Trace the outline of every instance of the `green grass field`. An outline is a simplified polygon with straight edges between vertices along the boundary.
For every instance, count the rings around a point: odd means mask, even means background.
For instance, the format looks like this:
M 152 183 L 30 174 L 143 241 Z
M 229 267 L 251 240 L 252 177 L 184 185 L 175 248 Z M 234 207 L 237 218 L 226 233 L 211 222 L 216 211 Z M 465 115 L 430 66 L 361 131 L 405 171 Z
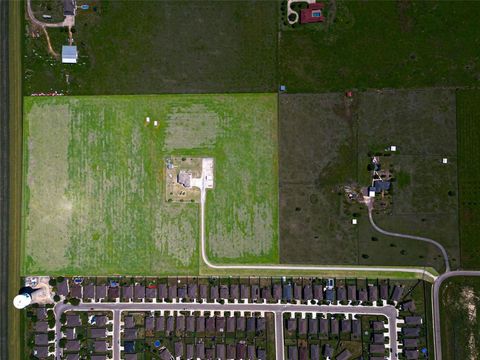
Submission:
M 462 267 L 468 269 L 480 269 L 480 249 L 478 241 L 478 235 L 480 231 L 480 204 L 478 201 L 480 193 L 480 91 L 473 90 L 471 91 L 461 91 L 457 92 L 457 112 L 458 134 L 458 145 L 459 161 L 458 165 L 459 181 L 459 209 L 461 252 L 461 257 Z
M 478 318 L 478 309 L 480 305 L 480 278 L 472 277 L 455 277 L 445 281 L 440 292 L 441 306 L 441 313 L 442 351 L 443 359 L 447 360 L 466 359 L 478 359 L 480 355 L 480 322 Z
M 284 27 L 279 37 L 279 81 L 287 86 L 289 92 L 312 92 L 343 91 L 350 88 L 366 89 L 371 88 L 414 88 L 434 86 L 474 86 L 479 83 L 480 75 L 479 68 L 480 60 L 477 48 L 471 45 L 479 42 L 478 24 L 476 16 L 480 8 L 480 3 L 473 1 L 343 1 L 336 1 L 336 17 L 332 25 L 327 29 L 313 25 L 299 26 L 293 29 Z
M 47 51 L 45 36 L 25 38 L 25 95 L 52 89 L 75 95 L 112 94 L 199 93 L 269 92 L 276 89 L 277 66 L 276 62 L 278 9 L 276 1 L 269 0 L 253 1 L 207 1 L 89 0 L 90 10 L 77 10 L 74 38 L 79 52 L 79 63 L 73 66 L 51 58 Z M 60 52 L 68 36 L 64 29 L 48 29 L 55 51 Z M 36 0 L 37 18 L 48 12 L 44 9 L 50 0 Z
M 278 191 L 276 133 L 276 96 L 270 94 L 242 95 L 190 95 L 39 98 L 26 97 L 24 109 L 24 253 L 23 274 L 194 274 L 198 274 L 199 206 L 194 204 L 166 203 L 163 172 L 165 155 L 190 155 L 215 157 L 216 188 L 209 191 L 207 203 L 207 239 L 212 260 L 236 262 L 278 262 L 278 215 Z M 160 127 L 146 126 L 145 116 L 160 120 Z

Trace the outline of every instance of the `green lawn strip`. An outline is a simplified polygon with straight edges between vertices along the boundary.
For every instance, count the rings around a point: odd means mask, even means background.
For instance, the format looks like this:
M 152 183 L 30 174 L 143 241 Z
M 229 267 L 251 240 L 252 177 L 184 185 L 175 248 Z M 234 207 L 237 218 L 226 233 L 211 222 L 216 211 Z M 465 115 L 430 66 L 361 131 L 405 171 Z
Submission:
M 478 201 L 480 194 L 480 154 L 479 150 L 480 146 L 480 91 L 476 90 L 470 91 L 457 91 L 457 98 L 458 149 L 459 199 L 459 211 L 461 262 L 463 268 L 468 269 L 480 269 L 480 248 L 478 245 L 478 235 L 480 231 L 480 205 Z

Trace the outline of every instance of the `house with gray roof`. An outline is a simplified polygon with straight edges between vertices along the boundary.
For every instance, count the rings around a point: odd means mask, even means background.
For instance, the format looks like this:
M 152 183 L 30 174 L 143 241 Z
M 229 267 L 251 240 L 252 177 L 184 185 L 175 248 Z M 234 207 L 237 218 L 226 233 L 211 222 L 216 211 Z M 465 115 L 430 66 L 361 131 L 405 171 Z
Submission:
M 308 318 L 308 334 L 311 335 L 317 335 L 318 333 L 318 319 L 314 318 L 310 318 L 309 320 Z
M 401 298 L 403 294 L 404 288 L 405 287 L 401 286 L 397 285 L 398 286 L 395 286 L 392 293 L 391 300 L 396 302 L 400 301 Z
M 168 288 L 168 299 L 171 300 L 176 299 L 177 297 L 177 286 L 175 285 L 170 285 Z
M 145 329 L 148 331 L 153 331 L 155 328 L 155 318 L 152 316 L 147 316 L 145 319 Z
M 297 346 L 293 346 L 292 345 L 288 346 L 288 359 L 291 360 L 298 360 L 298 350 Z
M 323 289 L 321 285 L 319 284 L 315 284 L 313 287 L 314 297 L 316 300 L 321 301 L 323 300 Z
M 128 329 L 124 329 L 124 339 L 127 340 L 133 340 L 137 339 L 137 329 L 135 328 L 126 328 Z
M 336 335 L 338 335 L 339 331 L 339 320 L 334 318 L 331 318 L 330 320 L 330 324 L 331 334 Z
M 147 286 L 145 290 L 145 295 L 146 299 L 151 300 L 156 299 L 157 297 L 157 287 L 154 285 L 150 285 L 152 286 Z
M 308 322 L 306 318 L 302 318 L 298 319 L 298 334 L 302 336 L 302 335 L 306 335 L 307 333 L 308 326 Z
M 352 355 L 348 349 L 345 349 L 336 356 L 336 360 L 350 360 L 352 357 Z
M 188 288 L 187 292 L 188 294 L 188 298 L 191 300 L 196 299 L 198 296 L 198 288 L 197 284 L 188 284 Z
M 320 318 L 319 322 L 320 326 L 320 335 L 324 337 L 328 336 L 329 330 L 329 320 L 325 318 Z
M 200 284 L 202 285 L 199 285 L 199 294 L 201 299 L 207 299 L 208 297 L 208 286 L 204 284 Z
M 293 292 L 292 285 L 289 283 L 283 285 L 283 292 L 282 297 L 284 301 L 291 302 L 293 297 Z
M 412 312 L 412 313 L 416 311 L 416 306 L 414 300 L 410 300 L 403 302 L 401 305 L 403 311 L 407 311 Z
M 271 288 L 267 286 L 261 289 L 261 298 L 266 300 L 268 302 L 272 299 Z
M 83 299 L 86 300 L 93 300 L 95 297 L 95 285 L 92 283 L 88 284 L 83 286 Z
M 48 345 L 48 336 L 46 333 L 43 333 L 39 334 L 35 334 L 34 340 L 35 344 L 35 345 L 40 346 L 44 346 Z
M 196 319 L 196 331 L 199 332 L 204 332 L 205 330 L 205 317 L 201 316 L 198 316 Z
M 206 331 L 210 333 L 215 332 L 215 318 L 213 317 L 207 317 L 206 320 Z
M 374 333 L 372 336 L 372 343 L 375 344 L 384 344 L 385 342 L 385 337 L 384 333 Z
M 260 294 L 259 286 L 257 285 L 252 285 L 251 288 L 251 297 L 252 301 L 256 302 L 259 298 Z
M 103 284 L 99 284 L 101 285 L 96 285 L 95 290 L 95 297 L 97 301 L 99 301 L 107 298 L 107 286 Z
M 254 317 L 248 317 L 247 320 L 247 326 L 246 331 L 249 332 L 255 332 L 256 330 L 256 322 Z
M 205 346 L 203 342 L 198 342 L 195 347 L 196 353 L 197 358 L 204 359 L 206 355 L 205 352 Z
M 133 298 L 133 286 L 131 285 L 123 285 L 122 288 L 122 297 L 123 301 L 127 301 L 128 302 L 132 300 Z
M 322 352 L 324 357 L 327 358 L 332 358 L 334 350 L 332 346 L 328 343 L 323 346 L 323 350 Z
M 237 317 L 236 324 L 237 331 L 245 331 L 246 325 L 246 318 L 243 316 L 239 316 L 241 317 Z
M 182 332 L 186 331 L 185 330 L 185 317 L 183 316 L 177 316 L 176 319 L 176 330 Z
M 294 284 L 294 299 L 297 300 L 301 301 L 302 299 L 302 288 L 300 284 Z
M 134 288 L 134 296 L 135 300 L 140 301 L 144 300 L 145 298 L 145 286 L 141 284 L 136 284 Z
M 273 287 L 273 299 L 278 302 L 282 297 L 282 288 L 280 284 L 274 284 Z
M 297 322 L 296 318 L 291 318 L 286 320 L 287 322 L 287 331 L 290 332 L 295 332 L 297 327 Z
M 226 332 L 229 333 L 234 333 L 235 331 L 236 320 L 235 317 L 231 316 L 226 318 Z
M 167 299 L 168 295 L 168 289 L 166 284 L 158 284 L 157 287 L 157 295 L 159 299 Z
M 389 291 L 388 286 L 386 283 L 382 283 L 380 286 L 380 298 L 383 300 L 388 300 L 389 297 L 388 296 Z
M 221 299 L 228 300 L 229 298 L 229 289 L 227 285 L 221 285 L 219 290 L 220 296 Z
M 57 282 L 56 289 L 57 287 L 57 289 L 56 293 L 61 296 L 67 296 L 69 292 L 69 290 L 68 281 L 65 279 L 64 278 L 62 282 Z
M 347 300 L 347 296 L 346 289 L 344 286 L 341 286 L 337 288 L 337 301 L 342 302 Z
M 81 326 L 82 324 L 80 317 L 78 314 L 67 314 L 66 317 L 66 326 L 69 327 L 74 327 Z
M 127 328 L 134 328 L 135 326 L 135 322 L 133 316 L 129 315 L 131 316 L 125 316 L 124 319 L 124 327 Z
M 370 344 L 369 347 L 369 353 L 374 354 L 384 354 L 385 352 L 385 345 L 383 344 Z
M 260 360 L 266 360 L 266 353 L 265 349 L 261 348 L 258 348 L 257 351 L 257 359 Z
M 313 344 L 311 345 L 310 346 L 310 359 L 313 360 L 320 360 L 320 346 L 317 344 Z
M 225 317 L 221 316 L 217 316 L 219 317 L 216 317 L 216 331 L 219 332 L 224 332 L 225 330 L 225 326 L 226 322 Z
M 419 326 L 423 324 L 422 317 L 420 316 L 406 316 L 405 319 L 405 324 L 410 325 L 415 325 Z
M 48 352 L 49 354 L 48 347 L 46 346 L 35 346 L 33 350 L 33 354 L 36 358 L 40 359 L 44 359 L 48 357 Z
M 72 297 L 80 299 L 82 298 L 82 286 L 74 284 L 70 286 L 70 293 L 71 297 Z
M 241 299 L 249 299 L 250 297 L 250 287 L 247 285 L 242 285 L 244 284 L 240 285 L 240 293 Z
M 384 331 L 385 329 L 385 323 L 382 321 L 372 321 L 371 324 L 372 329 L 375 331 Z
M 245 342 L 242 341 L 237 343 L 236 347 L 235 351 L 236 350 L 235 358 L 238 359 L 246 359 L 246 353 L 247 347 L 245 343 Z
M 341 333 L 346 334 L 351 333 L 352 329 L 351 328 L 351 320 L 349 319 L 342 319 L 340 324 L 341 332 Z
M 356 291 L 356 286 L 354 285 L 348 285 L 347 290 L 347 299 L 350 301 L 355 301 L 357 300 Z
M 170 333 L 174 331 L 175 325 L 175 320 L 173 316 L 168 316 L 166 320 L 166 332 L 170 334 Z
M 176 343 L 175 341 L 174 347 L 175 351 L 174 351 L 176 359 L 180 358 L 183 358 L 184 352 L 184 343 L 181 341 L 177 341 Z
M 186 359 L 188 360 L 193 359 L 195 355 L 194 346 L 193 344 L 187 344 L 186 347 Z
M 187 316 L 186 319 L 186 331 L 191 333 L 195 332 L 195 317 L 193 316 Z
M 402 329 L 402 333 L 404 336 L 405 337 L 413 337 L 418 338 L 420 335 L 420 328 L 416 327 L 403 327 Z
M 376 286 L 369 286 L 368 289 L 368 299 L 370 302 L 374 302 L 378 300 L 378 287 Z
M 313 290 L 311 285 L 304 285 L 303 290 L 303 296 L 304 300 L 308 301 L 313 300 Z
M 230 287 L 230 298 L 234 300 L 239 300 L 240 298 L 240 286 L 237 284 L 232 284 Z
M 65 348 L 65 351 L 72 352 L 78 352 L 80 349 L 80 341 L 78 340 L 67 340 Z
M 219 298 L 219 290 L 218 286 L 215 285 L 210 287 L 210 298 L 212 301 L 220 299 Z
M 416 350 L 410 349 L 404 351 L 405 358 L 408 360 L 414 360 L 419 359 L 419 351 L 415 349 Z
M 414 338 L 410 339 L 409 338 L 405 338 L 404 340 L 403 338 L 403 348 L 408 349 L 408 348 L 412 349 L 416 349 L 418 346 L 418 339 Z
M 155 330 L 158 331 L 164 331 L 165 329 L 165 318 L 164 316 L 160 316 L 156 318 L 156 323 Z
M 368 300 L 368 293 L 366 289 L 362 288 L 358 290 L 358 295 L 357 297 L 358 301 L 363 302 L 369 301 Z
M 96 340 L 94 343 L 94 352 L 106 352 L 108 348 L 108 345 L 106 341 L 104 340 Z
M 34 331 L 37 332 L 47 332 L 48 330 L 48 322 L 46 321 L 37 321 L 34 325 Z
M 106 328 L 91 328 L 91 338 L 105 338 L 106 336 Z

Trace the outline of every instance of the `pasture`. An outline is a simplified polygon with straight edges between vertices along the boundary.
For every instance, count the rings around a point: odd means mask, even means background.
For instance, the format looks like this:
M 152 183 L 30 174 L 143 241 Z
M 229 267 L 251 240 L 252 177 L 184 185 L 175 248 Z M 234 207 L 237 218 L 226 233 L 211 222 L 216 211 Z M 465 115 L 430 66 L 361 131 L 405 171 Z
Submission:
M 449 253 L 453 267 L 459 267 L 457 176 L 457 159 L 455 93 L 449 90 L 427 89 L 429 90 L 368 92 L 354 94 L 353 99 L 347 99 L 340 93 L 320 94 L 289 94 L 280 96 L 280 191 L 281 261 L 299 263 L 389 265 L 432 266 L 441 271 L 444 262 L 436 250 L 419 242 L 382 236 L 371 228 L 365 207 L 346 201 L 342 186 L 367 186 L 371 180 L 366 166 L 370 160 L 369 153 L 382 152 L 390 145 L 397 145 L 397 151 L 388 155 L 396 181 L 392 185 L 393 203 L 387 212 L 374 213 L 375 221 L 386 230 L 431 237 L 443 244 Z M 443 156 L 449 160 L 447 164 L 442 163 Z M 354 216 L 359 224 L 351 224 Z
M 212 260 L 236 262 L 277 262 L 278 192 L 277 187 L 276 96 L 267 94 L 246 95 L 192 95 L 25 98 L 24 117 L 24 187 L 23 232 L 24 250 L 22 274 L 86 274 L 97 275 L 120 274 L 198 274 L 199 205 L 165 202 L 165 156 L 210 156 L 215 158 L 216 188 L 208 193 L 207 208 L 207 239 Z M 158 127 L 145 123 L 146 115 L 159 122 Z

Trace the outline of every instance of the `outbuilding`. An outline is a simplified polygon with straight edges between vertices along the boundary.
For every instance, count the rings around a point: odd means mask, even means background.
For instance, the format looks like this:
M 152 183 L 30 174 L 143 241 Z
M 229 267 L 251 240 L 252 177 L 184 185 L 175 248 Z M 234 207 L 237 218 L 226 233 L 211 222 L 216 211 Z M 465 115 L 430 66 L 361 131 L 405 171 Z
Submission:
M 62 47 L 62 63 L 66 63 L 73 64 L 77 63 L 78 57 L 77 46 L 65 45 L 63 46 Z

